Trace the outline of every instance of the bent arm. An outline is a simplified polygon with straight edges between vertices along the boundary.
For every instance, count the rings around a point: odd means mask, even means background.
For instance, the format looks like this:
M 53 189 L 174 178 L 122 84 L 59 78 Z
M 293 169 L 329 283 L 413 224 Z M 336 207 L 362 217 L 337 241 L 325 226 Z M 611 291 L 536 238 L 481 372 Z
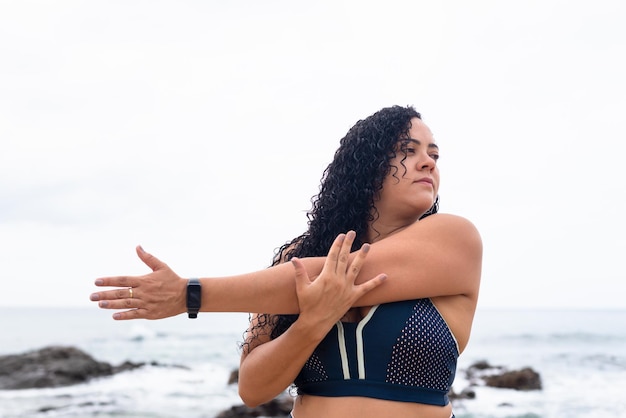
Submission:
M 388 278 L 386 283 L 368 292 L 356 302 L 354 306 L 369 306 L 377 304 L 403 300 L 442 296 L 464 295 L 476 300 L 478 293 L 482 263 L 482 243 L 477 230 L 469 221 L 457 216 L 437 214 L 424 219 L 389 237 L 371 245 L 368 256 L 354 283 L 360 284 L 384 272 Z M 207 284 L 205 290 L 207 305 L 203 304 L 203 311 L 218 311 L 236 308 L 248 312 L 245 307 L 252 307 L 254 312 L 290 314 L 299 312 L 296 295 L 293 268 L 287 263 L 254 273 L 218 279 L 203 279 Z M 325 257 L 301 258 L 309 277 L 318 277 L 324 264 Z M 216 294 L 225 296 L 220 301 Z M 239 294 L 229 295 L 229 290 Z M 211 303 L 211 292 L 214 299 Z
M 371 244 L 367 262 L 362 267 L 356 279 L 357 284 L 363 283 L 384 272 L 389 279 L 384 286 L 379 286 L 356 301 L 354 306 L 366 306 L 393 301 L 451 295 L 465 295 L 473 299 L 477 298 L 480 279 L 482 255 L 482 244 L 478 232 L 470 222 L 457 216 L 436 214 L 422 220 L 378 242 Z M 220 278 L 202 278 L 202 312 L 261 312 L 277 314 L 299 313 L 300 309 L 296 295 L 294 268 L 288 263 L 251 273 Z M 155 319 L 185 313 L 185 291 L 187 280 L 182 279 L 164 264 L 150 254 L 138 252 L 140 257 L 154 272 L 142 277 L 121 276 L 99 279 L 95 282 L 99 286 L 112 286 L 133 287 L 136 300 L 128 299 L 128 289 L 119 289 L 92 294 L 92 300 L 99 300 L 101 307 L 109 309 L 132 309 L 113 316 L 117 319 L 150 318 Z M 315 278 L 321 273 L 326 257 L 313 257 L 301 259 L 309 277 Z
M 239 380 L 238 387 L 240 396 L 246 405 L 252 407 L 269 401 L 277 396 L 293 383 L 298 374 L 321 340 L 314 337 L 309 327 L 305 326 L 297 319 L 285 332 L 278 337 L 249 349 L 242 354 L 239 372 Z
M 257 405 L 267 401 L 276 396 L 292 383 L 319 343 L 333 326 L 353 306 L 354 302 L 370 291 L 379 286 L 385 280 L 384 276 L 379 276 L 363 284 L 355 285 L 355 280 L 371 247 L 366 244 L 350 259 L 350 250 L 355 236 L 354 231 L 336 238 L 329 252 L 320 275 L 315 280 L 311 281 L 303 263 L 297 258 L 290 260 L 295 269 L 296 295 L 300 309 L 300 313 L 297 319 L 287 330 L 274 340 L 269 341 L 269 335 L 274 325 L 260 322 L 258 315 L 252 321 L 242 358 L 240 370 L 239 391 L 242 398 L 247 405 Z

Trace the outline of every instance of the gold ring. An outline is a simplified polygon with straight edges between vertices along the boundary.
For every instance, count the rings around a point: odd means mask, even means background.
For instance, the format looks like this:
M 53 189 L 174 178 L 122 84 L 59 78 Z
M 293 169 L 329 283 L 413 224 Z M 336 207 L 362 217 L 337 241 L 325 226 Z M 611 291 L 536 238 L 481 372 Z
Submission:
M 132 300 L 133 296 L 133 288 L 131 287 L 128 288 L 129 292 L 129 296 Z

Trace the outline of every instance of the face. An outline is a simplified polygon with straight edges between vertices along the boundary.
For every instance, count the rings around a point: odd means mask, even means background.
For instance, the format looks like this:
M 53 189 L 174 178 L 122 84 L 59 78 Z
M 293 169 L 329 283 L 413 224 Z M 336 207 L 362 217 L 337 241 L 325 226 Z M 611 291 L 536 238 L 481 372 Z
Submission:
M 439 156 L 439 150 L 428 127 L 419 118 L 412 118 L 408 138 L 403 138 L 398 142 L 396 156 L 391 161 L 391 170 L 383 182 L 383 187 L 375 204 L 380 217 L 380 221 L 391 225 L 396 224 L 411 223 L 417 220 L 433 205 L 438 192 L 440 178 L 437 163 Z

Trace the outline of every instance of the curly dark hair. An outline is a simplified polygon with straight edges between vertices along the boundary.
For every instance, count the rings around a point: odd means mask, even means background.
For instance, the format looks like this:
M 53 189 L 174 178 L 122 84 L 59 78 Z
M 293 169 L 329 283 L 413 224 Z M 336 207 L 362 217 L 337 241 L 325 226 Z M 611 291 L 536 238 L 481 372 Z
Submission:
M 325 256 L 337 235 L 353 230 L 357 233 L 352 247 L 353 251 L 361 247 L 368 230 L 368 225 L 379 217 L 374 204 L 385 178 L 392 170 L 391 161 L 399 151 L 398 142 L 401 138 L 408 138 L 412 118 L 421 118 L 420 114 L 411 106 L 393 106 L 382 109 L 365 119 L 357 122 L 341 140 L 333 160 L 323 173 L 319 194 L 312 198 L 312 208 L 308 214 L 308 228 L 306 232 L 281 246 L 277 251 L 272 262 L 272 266 L 296 257 L 304 257 Z M 298 315 L 277 315 L 261 314 L 257 320 L 257 325 L 248 330 L 248 339 L 255 338 L 255 333 L 263 332 L 258 328 L 271 328 L 270 338 L 274 339 L 283 333 L 297 319 Z M 438 212 L 438 197 L 435 203 L 423 217 Z

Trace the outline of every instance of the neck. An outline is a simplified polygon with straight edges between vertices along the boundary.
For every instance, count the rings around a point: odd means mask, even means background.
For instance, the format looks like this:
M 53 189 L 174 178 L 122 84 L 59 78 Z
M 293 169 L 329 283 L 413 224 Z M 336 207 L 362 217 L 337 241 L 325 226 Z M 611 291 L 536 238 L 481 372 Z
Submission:
M 401 231 L 418 220 L 410 222 L 399 224 L 386 224 L 379 220 L 371 223 L 368 228 L 368 242 L 372 243 L 380 241 Z

